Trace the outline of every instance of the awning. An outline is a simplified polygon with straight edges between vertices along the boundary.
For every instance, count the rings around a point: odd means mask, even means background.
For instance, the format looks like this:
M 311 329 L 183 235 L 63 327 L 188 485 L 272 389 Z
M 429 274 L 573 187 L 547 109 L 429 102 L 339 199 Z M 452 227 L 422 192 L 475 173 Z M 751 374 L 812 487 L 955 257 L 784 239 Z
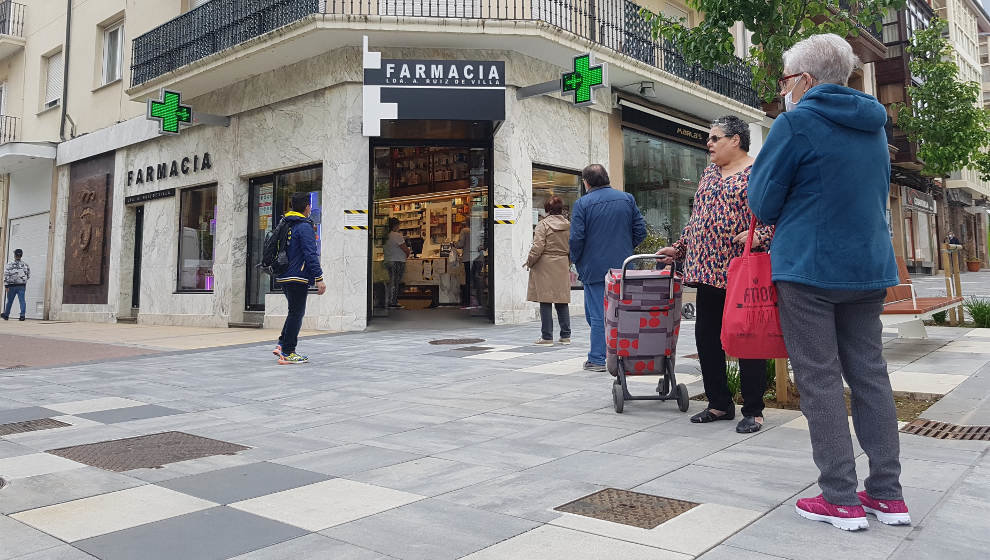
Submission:
M 12 142 L 0 145 L 0 173 L 9 173 L 44 163 L 53 164 L 56 154 L 56 144 L 45 142 L 34 143 L 24 142 Z

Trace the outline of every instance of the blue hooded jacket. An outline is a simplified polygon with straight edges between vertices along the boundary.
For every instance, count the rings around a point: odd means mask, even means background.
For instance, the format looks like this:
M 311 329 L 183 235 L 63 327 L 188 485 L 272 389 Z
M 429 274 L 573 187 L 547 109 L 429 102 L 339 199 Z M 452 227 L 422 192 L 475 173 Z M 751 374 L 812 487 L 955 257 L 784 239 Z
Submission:
M 748 190 L 748 203 L 754 214 L 764 223 L 777 226 L 770 251 L 774 281 L 785 281 L 838 290 L 866 290 L 883 288 L 898 284 L 898 273 L 886 217 L 890 175 L 890 159 L 884 126 L 888 117 L 884 107 L 870 95 L 836 84 L 823 84 L 814 87 L 803 96 L 795 109 L 778 116 L 752 167 Z
M 591 190 L 576 201 L 571 211 L 570 248 L 570 259 L 575 265 L 582 283 L 604 283 L 606 274 L 610 268 L 621 268 L 624 259 L 632 255 L 634 250 L 647 236 L 645 221 L 631 194 L 618 191 L 606 185 Z
M 290 225 L 287 254 L 289 261 L 288 268 L 276 279 L 276 283 L 299 283 L 310 285 L 323 280 L 323 275 L 319 260 L 319 247 L 311 221 L 299 213 L 290 211 L 285 214 L 282 220 L 288 220 Z

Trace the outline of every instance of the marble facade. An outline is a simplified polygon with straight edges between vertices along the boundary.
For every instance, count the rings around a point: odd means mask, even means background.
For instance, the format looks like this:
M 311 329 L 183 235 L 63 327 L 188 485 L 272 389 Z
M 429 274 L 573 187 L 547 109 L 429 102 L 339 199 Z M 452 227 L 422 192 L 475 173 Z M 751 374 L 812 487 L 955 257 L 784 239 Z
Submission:
M 362 102 L 360 48 L 345 47 L 300 63 L 275 70 L 186 102 L 201 111 L 232 116 L 230 127 L 190 127 L 177 136 L 154 137 L 116 150 L 110 252 L 109 304 L 103 305 L 73 305 L 61 304 L 69 165 L 58 166 L 58 209 L 55 224 L 52 319 L 110 321 L 131 315 L 135 208 L 124 204 L 124 197 L 169 188 L 181 189 L 217 184 L 217 219 L 214 254 L 214 288 L 212 293 L 176 293 L 180 196 L 144 202 L 144 225 L 139 322 L 146 324 L 216 326 L 245 322 L 249 178 L 254 176 L 323 163 L 323 231 L 321 251 L 327 295 L 310 298 L 303 328 L 342 331 L 366 328 L 368 292 L 368 232 L 343 230 L 343 209 L 367 209 L 369 195 L 369 140 L 361 135 Z M 384 58 L 505 60 L 507 65 L 506 120 L 494 136 L 493 204 L 514 204 L 518 213 L 515 225 L 494 225 L 495 323 L 526 322 L 539 316 L 537 304 L 525 301 L 528 273 L 522 268 L 532 240 L 532 165 L 543 164 L 578 171 L 592 161 L 609 166 L 609 92 L 600 91 L 597 106 L 575 109 L 569 101 L 552 95 L 516 101 L 515 88 L 557 78 L 561 68 L 513 52 L 384 48 Z M 206 152 L 211 154 L 213 169 L 127 186 L 128 171 Z M 287 311 L 284 296 L 270 293 L 265 300 L 264 327 L 279 329 Z M 572 315 L 583 313 L 583 291 L 574 291 Z

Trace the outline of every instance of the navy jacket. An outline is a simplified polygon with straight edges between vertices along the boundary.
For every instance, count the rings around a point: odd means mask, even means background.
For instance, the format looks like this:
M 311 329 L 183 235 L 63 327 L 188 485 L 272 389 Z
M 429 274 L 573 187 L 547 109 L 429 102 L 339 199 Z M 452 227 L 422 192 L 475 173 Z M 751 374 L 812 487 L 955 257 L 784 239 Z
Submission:
M 835 84 L 822 84 L 811 89 L 801 98 L 796 108 L 778 116 L 752 168 L 748 188 L 748 202 L 753 212 L 763 223 L 777 225 L 771 251 L 773 281 L 787 281 L 835 290 L 871 290 L 897 285 L 898 273 L 886 217 L 890 175 L 890 159 L 884 127 L 888 116 L 884 108 L 873 96 Z
M 323 275 L 319 260 L 319 247 L 315 234 L 312 222 L 301 214 L 296 212 L 287 212 L 283 219 L 290 222 L 290 228 L 287 253 L 289 264 L 285 272 L 276 279 L 276 283 L 301 283 L 310 285 L 323 280 Z
M 606 185 L 591 190 L 577 200 L 571 211 L 570 248 L 570 259 L 575 265 L 582 283 L 603 283 L 609 268 L 621 268 L 623 262 L 646 237 L 646 223 L 632 195 Z

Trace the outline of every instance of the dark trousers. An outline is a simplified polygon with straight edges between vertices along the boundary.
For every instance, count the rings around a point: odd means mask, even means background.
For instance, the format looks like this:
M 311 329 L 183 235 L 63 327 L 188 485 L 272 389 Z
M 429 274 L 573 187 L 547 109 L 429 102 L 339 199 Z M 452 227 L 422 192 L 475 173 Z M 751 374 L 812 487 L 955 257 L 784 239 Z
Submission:
M 286 355 L 293 353 L 296 349 L 298 337 L 305 311 L 308 292 L 308 285 L 300 283 L 290 282 L 281 285 L 288 302 L 288 314 L 285 320 L 278 343 L 282 346 L 282 353 Z
M 560 338 L 570 338 L 571 332 L 570 320 L 568 304 L 564 303 L 548 303 L 540 302 L 540 312 L 542 327 L 542 336 L 543 340 L 553 340 L 553 309 L 555 306 L 560 327 Z
M 865 480 L 865 489 L 872 498 L 884 500 L 902 500 L 902 489 L 900 484 L 899 437 L 896 410 L 883 349 L 881 314 L 886 291 L 882 289 L 861 291 L 824 289 L 790 282 L 777 282 L 777 288 L 782 330 L 801 398 L 801 409 L 808 422 L 814 460 L 820 471 L 819 485 L 826 500 L 837 505 L 858 505 L 856 464 L 844 399 L 843 378 L 851 389 L 851 412 L 856 435 L 869 460 L 869 475 Z
M 709 400 L 709 408 L 721 411 L 732 411 L 734 406 L 727 382 L 727 369 L 725 353 L 721 343 L 722 318 L 726 299 L 726 290 L 712 286 L 701 284 L 697 288 L 695 337 L 706 395 Z M 749 417 L 761 416 L 764 408 L 763 397 L 767 387 L 766 370 L 766 360 L 740 359 L 739 363 L 741 391 L 744 402 L 742 414 Z

